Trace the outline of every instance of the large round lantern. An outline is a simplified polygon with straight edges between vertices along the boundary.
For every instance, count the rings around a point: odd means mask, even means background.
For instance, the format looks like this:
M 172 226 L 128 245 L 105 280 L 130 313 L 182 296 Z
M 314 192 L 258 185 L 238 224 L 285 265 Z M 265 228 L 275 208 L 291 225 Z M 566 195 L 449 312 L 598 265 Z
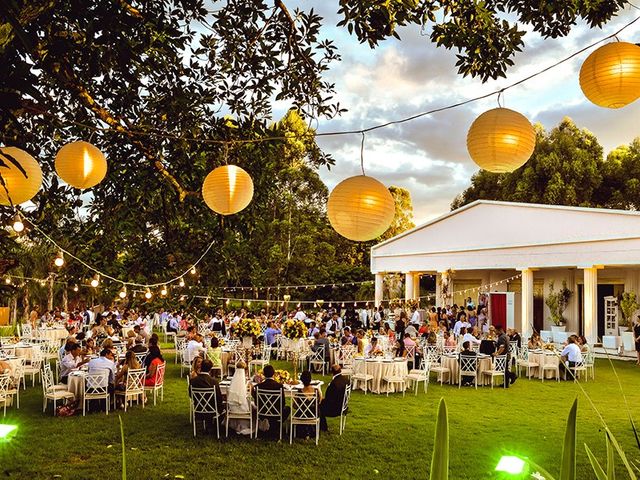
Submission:
M 613 42 L 600 47 L 589 55 L 581 67 L 579 79 L 581 88 L 585 96 L 593 103 L 599 106 L 609 108 L 620 108 L 640 98 L 640 47 L 634 44 L 625 42 Z
M 233 165 L 226 165 L 217 168 L 208 174 L 204 181 L 202 188 L 203 198 L 208 207 L 217 213 L 224 215 L 229 215 L 237 213 L 247 207 L 252 200 L 254 188 L 252 179 L 248 173 L 240 167 Z
M 510 172 L 522 166 L 531 156 L 534 150 L 536 139 L 536 134 L 531 124 L 526 117 L 515 111 L 505 108 L 495 108 L 480 115 L 472 124 L 467 134 L 467 146 L 470 156 L 479 167 L 490 172 L 501 173 Z
M 4 182 L 4 188 L 0 183 L 0 205 L 17 205 L 27 201 L 33 198 L 40 188 L 42 183 L 42 172 L 38 163 L 31 155 L 24 151 L 15 147 L 2 147 L 0 150 L 0 174 Z M 20 169 L 16 164 L 20 165 L 24 173 Z
M 388 189 L 378 180 L 362 175 L 346 178 L 334 188 L 329 197 L 327 207 L 327 211 L 330 223 L 339 234 L 351 240 L 358 241 L 366 241 L 374 239 L 381 235 L 388 229 L 392 222 L 395 214 L 395 202 Z
M 103 153 L 97 147 L 87 142 L 81 141 L 77 141 L 65 145 L 59 151 L 55 159 L 55 168 L 59 176 L 68 184 L 73 187 L 80 189 L 87 189 L 96 185 L 102 181 L 106 175 L 107 171 L 107 162 Z

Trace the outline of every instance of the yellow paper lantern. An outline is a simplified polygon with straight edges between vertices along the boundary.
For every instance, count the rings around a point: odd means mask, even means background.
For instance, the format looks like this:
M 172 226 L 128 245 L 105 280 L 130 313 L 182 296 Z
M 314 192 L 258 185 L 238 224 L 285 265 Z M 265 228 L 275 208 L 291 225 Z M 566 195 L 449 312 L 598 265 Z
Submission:
M 88 189 L 98 184 L 105 178 L 107 171 L 107 162 L 103 153 L 97 147 L 87 142 L 81 141 L 77 141 L 65 145 L 60 149 L 55 159 L 55 168 L 61 179 L 71 186 L 80 189 Z
M 480 115 L 472 124 L 467 134 L 467 146 L 470 156 L 479 167 L 490 172 L 501 173 L 510 172 L 525 164 L 533 153 L 536 141 L 536 134 L 531 124 L 526 117 L 515 111 L 505 108 L 495 108 Z
M 237 213 L 247 207 L 252 200 L 254 188 L 252 179 L 248 173 L 240 167 L 233 165 L 227 165 L 216 168 L 208 174 L 204 181 L 202 188 L 203 199 L 209 208 L 222 215 L 229 215 Z
M 383 234 L 390 226 L 395 214 L 395 202 L 388 189 L 378 180 L 362 175 L 345 179 L 335 187 L 328 198 L 327 211 L 330 223 L 339 234 L 351 240 L 358 241 L 366 241 L 374 239 Z
M 33 198 L 41 187 L 42 181 L 42 171 L 38 163 L 31 155 L 24 151 L 15 147 L 2 147 L 0 150 L 0 174 L 5 183 L 6 189 L 0 185 L 0 205 L 17 205 L 25 202 Z M 18 163 L 26 173 L 26 177 L 14 163 Z
M 581 67 L 579 79 L 581 88 L 584 94 L 592 103 L 605 108 L 620 108 L 633 102 L 640 97 L 640 47 L 634 44 L 625 42 L 613 42 L 600 47 L 589 55 Z

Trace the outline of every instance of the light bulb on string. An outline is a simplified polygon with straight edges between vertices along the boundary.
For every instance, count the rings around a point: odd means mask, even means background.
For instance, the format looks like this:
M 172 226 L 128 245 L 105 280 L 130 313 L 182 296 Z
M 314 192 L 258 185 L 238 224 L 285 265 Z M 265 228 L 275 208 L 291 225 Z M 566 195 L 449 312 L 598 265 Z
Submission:
M 163 286 L 160 292 L 161 296 L 166 296 L 168 293 L 167 287 L 165 286 Z
M 11 279 L 10 277 L 6 277 L 5 279 L 5 283 L 8 285 L 11 284 Z
M 208 296 L 205 300 L 205 304 L 208 305 L 209 305 L 209 303 L 210 301 Z
M 79 289 L 77 283 L 73 288 L 73 290 L 74 292 L 78 292 Z
M 12 226 L 13 230 L 17 233 L 20 233 L 24 231 L 25 227 L 25 226 L 19 213 L 16 213 Z
M 343 309 L 345 307 L 345 303 L 343 302 L 341 306 Z
M 194 266 L 193 266 L 190 271 L 191 274 L 194 275 L 197 273 L 196 267 Z
M 147 300 L 151 299 L 152 298 L 152 294 L 150 290 L 151 289 L 147 289 L 144 295 Z
M 64 256 L 62 251 L 60 251 L 58 255 L 55 259 L 54 261 L 54 265 L 57 267 L 61 267 L 63 266 L 65 262 L 64 260 Z
M 92 280 L 91 279 L 90 285 L 94 288 L 98 287 L 99 283 L 99 275 L 96 274 Z
M 123 287 L 121 291 L 119 293 L 119 297 L 122 299 L 124 299 L 127 295 L 126 287 Z
M 182 287 L 186 286 L 185 285 L 184 279 L 182 277 L 179 282 L 179 286 Z
M 227 305 L 231 304 L 230 303 L 230 301 L 228 298 L 225 303 Z

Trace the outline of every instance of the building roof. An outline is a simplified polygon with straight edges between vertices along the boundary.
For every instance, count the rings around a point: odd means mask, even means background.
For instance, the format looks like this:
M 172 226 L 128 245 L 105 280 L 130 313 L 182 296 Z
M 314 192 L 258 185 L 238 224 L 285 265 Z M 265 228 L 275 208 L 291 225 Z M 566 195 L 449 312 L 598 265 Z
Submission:
M 590 264 L 640 264 L 640 212 L 632 211 L 478 200 L 374 246 L 371 252 L 371 271 L 442 271 L 448 269 L 540 267 L 545 266 L 580 266 Z

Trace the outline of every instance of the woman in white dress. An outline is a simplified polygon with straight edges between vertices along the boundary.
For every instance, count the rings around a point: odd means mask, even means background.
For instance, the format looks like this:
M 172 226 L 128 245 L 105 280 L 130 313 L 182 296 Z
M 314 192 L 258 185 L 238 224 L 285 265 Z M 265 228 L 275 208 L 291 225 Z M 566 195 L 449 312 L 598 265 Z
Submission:
M 254 409 L 254 407 L 249 398 L 247 388 L 247 380 L 245 374 L 246 364 L 242 361 L 238 361 L 227 395 L 228 409 L 230 413 L 238 413 L 245 414 Z M 229 427 L 236 431 L 239 435 L 251 435 L 251 426 L 248 419 L 229 419 Z

